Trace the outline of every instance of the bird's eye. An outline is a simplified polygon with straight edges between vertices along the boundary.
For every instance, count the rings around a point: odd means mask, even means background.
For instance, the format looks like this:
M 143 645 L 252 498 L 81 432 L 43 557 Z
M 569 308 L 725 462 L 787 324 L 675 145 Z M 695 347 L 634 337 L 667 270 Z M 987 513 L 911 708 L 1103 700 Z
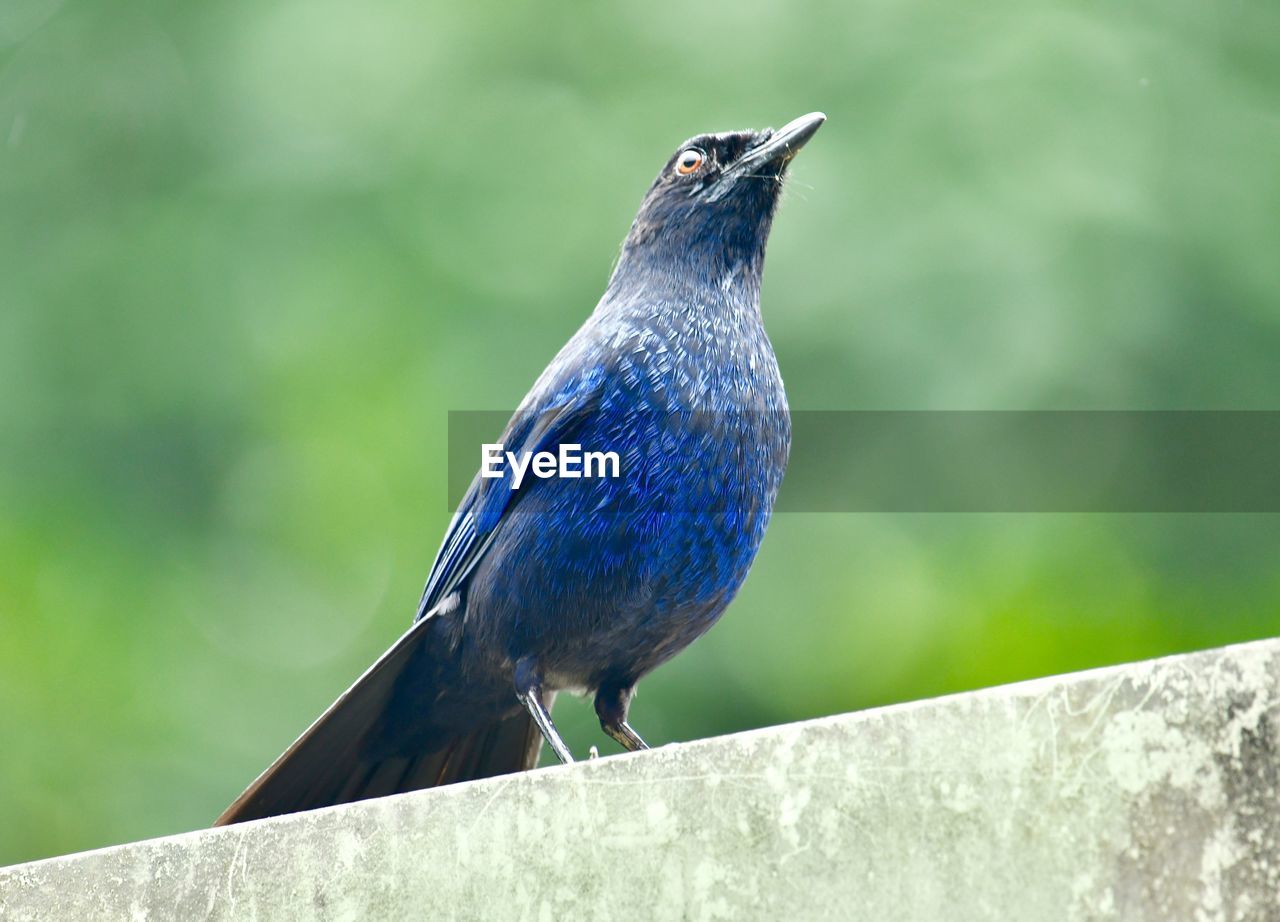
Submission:
M 684 175 L 688 175 L 699 169 L 705 161 L 705 156 L 701 151 L 691 148 L 682 152 L 679 156 L 676 162 L 676 169 L 679 174 Z

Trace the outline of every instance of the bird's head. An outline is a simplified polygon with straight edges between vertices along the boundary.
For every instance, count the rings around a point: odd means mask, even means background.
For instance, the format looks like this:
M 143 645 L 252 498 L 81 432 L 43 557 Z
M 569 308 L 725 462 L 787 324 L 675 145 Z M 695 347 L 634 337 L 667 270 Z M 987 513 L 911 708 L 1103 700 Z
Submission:
M 797 118 L 781 128 L 698 135 L 680 146 L 658 174 L 645 197 L 624 245 L 618 271 L 629 275 L 633 271 L 647 273 L 669 266 L 679 271 L 738 272 L 759 279 L 765 246 L 789 162 L 825 121 L 825 115 L 817 111 Z

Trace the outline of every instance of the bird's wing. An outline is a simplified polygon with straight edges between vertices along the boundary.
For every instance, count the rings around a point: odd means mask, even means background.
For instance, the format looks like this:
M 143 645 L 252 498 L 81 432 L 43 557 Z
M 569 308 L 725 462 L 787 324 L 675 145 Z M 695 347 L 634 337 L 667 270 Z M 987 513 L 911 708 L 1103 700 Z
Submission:
M 504 465 L 500 478 L 475 477 L 452 520 L 430 571 L 418 609 L 416 620 L 424 617 L 461 586 L 480 561 L 515 503 L 539 481 L 531 477 L 517 490 L 509 482 L 510 472 Z M 596 408 L 601 388 L 602 374 L 584 375 L 555 395 L 551 401 L 535 410 L 521 409 L 509 422 L 501 440 L 504 449 L 522 455 L 551 449 L 567 439 Z

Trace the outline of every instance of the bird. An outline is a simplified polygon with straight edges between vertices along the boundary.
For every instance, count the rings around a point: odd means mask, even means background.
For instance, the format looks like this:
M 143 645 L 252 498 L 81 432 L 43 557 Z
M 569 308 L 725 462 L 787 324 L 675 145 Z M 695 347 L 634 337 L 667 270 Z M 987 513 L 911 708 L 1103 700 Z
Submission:
M 649 187 L 617 257 L 603 295 L 587 319 L 536 380 L 497 442 L 520 459 L 564 446 L 611 448 L 619 463 L 603 477 L 516 477 L 508 467 L 473 479 L 446 531 L 409 629 L 216 819 L 223 825 L 534 768 L 544 740 L 562 763 L 574 758 L 550 717 L 557 692 L 591 693 L 602 730 L 629 751 L 649 748 L 627 718 L 637 682 L 710 629 L 736 595 L 761 546 L 790 454 L 791 424 L 782 376 L 762 319 L 760 297 L 766 247 L 789 164 L 827 118 L 815 111 L 774 129 L 699 134 L 679 146 Z

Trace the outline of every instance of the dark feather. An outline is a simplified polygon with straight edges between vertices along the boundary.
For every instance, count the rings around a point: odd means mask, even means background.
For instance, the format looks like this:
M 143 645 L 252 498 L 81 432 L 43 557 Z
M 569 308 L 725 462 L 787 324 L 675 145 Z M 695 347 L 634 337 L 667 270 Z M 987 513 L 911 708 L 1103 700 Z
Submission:
M 532 768 L 537 760 L 542 737 L 526 712 L 480 722 L 454 735 L 446 731 L 414 737 L 419 751 L 410 754 L 386 749 L 370 731 L 381 726 L 387 712 L 401 710 L 392 706 L 406 668 L 413 663 L 414 677 L 421 681 L 423 656 L 437 656 L 433 619 L 420 620 L 227 808 L 214 825 L 224 825 L 476 778 L 489 777 Z

